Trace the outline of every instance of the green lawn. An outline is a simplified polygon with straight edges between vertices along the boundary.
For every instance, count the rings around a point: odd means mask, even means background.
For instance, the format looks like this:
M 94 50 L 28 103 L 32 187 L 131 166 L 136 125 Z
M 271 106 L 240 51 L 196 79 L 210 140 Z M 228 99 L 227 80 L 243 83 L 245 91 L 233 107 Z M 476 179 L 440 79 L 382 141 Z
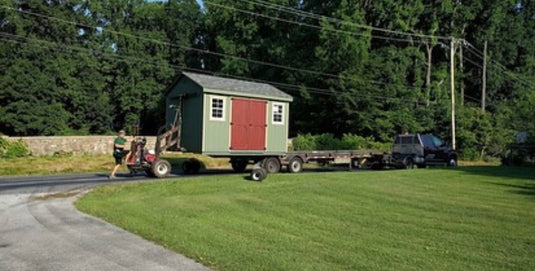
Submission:
M 215 176 L 98 188 L 78 201 L 75 205 L 83 211 L 99 217 L 171 249 L 184 254 L 218 270 L 535 270 L 535 168 L 472 167 L 462 167 L 455 169 L 439 169 L 388 171 L 285 174 L 271 175 L 262 183 L 244 181 L 245 175 Z
M 51 174 L 78 173 L 110 172 L 114 165 L 114 159 L 111 154 L 108 155 L 70 155 L 48 156 L 33 156 L 20 158 L 4 159 L 0 158 L 0 176 L 34 175 Z M 190 158 L 194 158 L 200 161 L 204 167 L 211 168 L 229 168 L 228 159 L 218 159 L 196 154 L 184 153 L 165 153 L 162 158 L 169 160 L 175 169 L 181 168 L 182 162 Z M 128 172 L 127 166 L 123 166 L 118 170 L 121 172 Z

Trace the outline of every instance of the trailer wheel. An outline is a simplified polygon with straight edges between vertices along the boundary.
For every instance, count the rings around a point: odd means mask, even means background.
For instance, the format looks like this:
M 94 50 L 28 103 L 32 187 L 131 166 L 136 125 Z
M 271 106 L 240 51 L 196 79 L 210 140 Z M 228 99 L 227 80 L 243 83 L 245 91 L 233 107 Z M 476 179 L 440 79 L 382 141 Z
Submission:
M 269 173 L 277 173 L 279 172 L 281 168 L 281 164 L 279 159 L 275 157 L 269 157 L 271 158 L 266 158 L 263 164 L 263 166 L 267 171 Z
M 455 158 L 453 157 L 451 157 L 448 161 L 448 162 L 447 166 L 450 167 L 455 167 L 457 166 L 457 162 Z
M 188 159 L 182 163 L 182 169 L 185 174 L 195 174 L 199 172 L 201 167 L 201 165 L 199 161 L 195 159 Z
M 247 166 L 248 162 L 247 160 L 243 159 L 238 159 L 236 160 L 231 160 L 231 164 L 232 168 L 235 172 L 240 173 L 244 172 Z
M 251 180 L 260 182 L 261 181 L 262 181 L 267 177 L 268 173 L 268 171 L 264 168 L 254 168 L 251 173 L 250 178 Z
M 298 173 L 302 171 L 303 167 L 303 162 L 301 158 L 297 157 L 293 157 L 289 162 L 287 169 L 289 173 Z
M 405 162 L 405 168 L 408 169 L 414 169 L 414 163 L 412 158 L 407 158 Z
M 171 164 L 166 160 L 160 159 L 155 161 L 154 161 L 152 165 L 152 172 L 156 178 L 162 178 L 166 177 L 170 174 L 171 170 Z

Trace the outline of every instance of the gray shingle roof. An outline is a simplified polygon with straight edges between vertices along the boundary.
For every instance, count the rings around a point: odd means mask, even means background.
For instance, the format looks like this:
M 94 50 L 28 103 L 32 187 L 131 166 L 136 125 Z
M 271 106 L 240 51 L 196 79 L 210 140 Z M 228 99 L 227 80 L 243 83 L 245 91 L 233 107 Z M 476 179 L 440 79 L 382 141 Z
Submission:
M 250 96 L 271 97 L 276 99 L 280 99 L 288 101 L 294 100 L 291 96 L 269 84 L 259 83 L 241 80 L 220 77 L 188 72 L 184 72 L 182 74 L 195 82 L 205 89 L 226 91 L 244 95 L 245 96 Z

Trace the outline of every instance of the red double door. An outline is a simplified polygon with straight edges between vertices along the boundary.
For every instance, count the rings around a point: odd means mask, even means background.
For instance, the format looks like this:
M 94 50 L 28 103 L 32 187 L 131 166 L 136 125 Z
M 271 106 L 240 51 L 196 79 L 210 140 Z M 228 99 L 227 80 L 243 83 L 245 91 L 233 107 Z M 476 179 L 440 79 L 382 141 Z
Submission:
M 232 101 L 231 137 L 231 150 L 266 150 L 266 126 L 267 102 L 262 100 L 258 100 L 238 98 L 233 98 Z

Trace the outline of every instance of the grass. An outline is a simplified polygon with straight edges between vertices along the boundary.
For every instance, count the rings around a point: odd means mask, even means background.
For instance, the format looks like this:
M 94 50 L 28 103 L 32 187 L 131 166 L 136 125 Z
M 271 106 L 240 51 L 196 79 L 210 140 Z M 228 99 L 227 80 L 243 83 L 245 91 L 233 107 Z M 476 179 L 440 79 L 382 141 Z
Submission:
M 7 159 L 0 159 L 0 176 L 31 175 L 51 174 L 72 173 L 101 172 L 110 171 L 113 164 L 113 157 L 110 155 L 102 155 L 88 156 L 84 155 L 80 156 L 73 156 L 66 155 L 62 156 L 44 156 Z
M 110 171 L 114 163 L 114 159 L 111 155 L 70 155 L 48 156 L 42 156 L 7 159 L 0 159 L 0 176 L 33 175 L 51 174 L 78 173 L 106 172 Z M 183 161 L 189 158 L 194 158 L 200 160 L 205 167 L 212 168 L 222 168 L 229 167 L 228 163 L 228 159 L 217 159 L 195 154 L 191 154 L 167 153 L 162 157 L 169 160 L 174 168 L 180 168 Z M 126 166 L 123 166 L 119 171 L 128 172 Z
M 535 270 L 535 168 L 461 167 L 456 169 L 437 169 L 393 171 L 284 174 L 271 175 L 262 183 L 244 181 L 245 175 L 210 176 L 170 181 L 102 187 L 95 190 L 76 202 L 76 206 L 83 211 L 102 218 L 121 227 L 219 270 Z

